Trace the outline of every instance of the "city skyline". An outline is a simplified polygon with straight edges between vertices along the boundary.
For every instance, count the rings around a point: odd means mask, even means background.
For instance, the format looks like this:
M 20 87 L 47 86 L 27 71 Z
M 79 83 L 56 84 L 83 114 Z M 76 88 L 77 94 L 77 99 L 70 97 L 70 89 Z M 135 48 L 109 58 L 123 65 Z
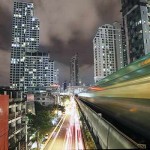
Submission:
M 41 5 L 39 5 L 39 1 L 32 1 L 35 5 L 35 16 L 39 17 L 40 23 L 40 51 L 45 51 L 50 52 L 51 57 L 55 60 L 60 73 L 60 81 L 69 80 L 69 61 L 72 56 L 77 52 L 79 53 L 79 63 L 80 71 L 79 79 L 83 82 L 89 84 L 94 83 L 93 66 L 93 55 L 92 40 L 96 31 L 99 26 L 106 23 L 110 23 L 120 19 L 120 1 L 114 0 L 105 2 L 101 1 L 93 2 L 91 0 L 87 1 L 83 1 L 83 8 L 76 2 L 63 1 L 66 5 L 62 5 L 62 10 L 56 10 L 56 8 L 62 4 L 57 2 L 51 1 L 51 7 L 48 5 L 46 5 L 48 1 L 42 2 L 41 0 Z M 9 75 L 10 55 L 10 51 L 11 39 L 10 34 L 11 32 L 9 28 L 11 24 L 12 16 L 13 3 L 11 2 L 1 0 L 1 14 L 0 19 L 4 21 L 1 23 L 0 38 L 1 43 L 0 52 L 0 67 L 1 71 L 0 75 L 1 79 L 0 81 L 0 85 L 9 85 Z M 112 4 L 116 6 L 116 7 L 110 10 Z M 70 17 L 65 15 L 69 13 Z M 61 18 L 65 18 L 63 22 Z M 92 17 L 89 20 L 89 15 Z M 52 6 L 55 6 L 53 9 Z M 105 14 L 105 17 L 102 15 Z M 45 8 L 43 12 L 43 8 Z M 49 40 L 47 41 L 43 39 Z

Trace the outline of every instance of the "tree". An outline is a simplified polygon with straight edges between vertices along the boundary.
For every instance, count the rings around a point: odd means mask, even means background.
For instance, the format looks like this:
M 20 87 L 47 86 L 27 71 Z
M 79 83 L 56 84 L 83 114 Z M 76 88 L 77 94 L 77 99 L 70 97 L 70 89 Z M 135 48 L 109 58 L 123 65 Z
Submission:
M 49 132 L 49 130 L 53 127 L 52 120 L 52 119 L 56 117 L 55 110 L 65 111 L 64 106 L 56 105 L 42 106 L 40 103 L 36 102 L 35 103 L 35 115 L 30 113 L 31 114 L 27 114 L 29 121 L 28 120 L 28 125 L 30 128 L 30 132 L 33 133 L 31 134 L 36 133 L 36 136 L 37 146 L 39 150 L 39 142 L 42 137 L 47 133 Z
M 63 104 L 64 106 L 66 102 L 70 100 L 70 96 L 66 95 L 65 95 L 61 97 L 61 100 Z
M 39 142 L 41 138 L 42 137 L 51 129 L 52 125 L 51 121 L 52 119 L 52 118 L 49 111 L 48 110 L 48 109 L 38 103 L 35 103 L 35 105 L 36 115 L 29 113 L 31 114 L 27 114 L 27 115 L 29 119 L 28 125 L 30 128 L 30 132 L 32 133 L 36 133 L 37 149 L 39 149 Z

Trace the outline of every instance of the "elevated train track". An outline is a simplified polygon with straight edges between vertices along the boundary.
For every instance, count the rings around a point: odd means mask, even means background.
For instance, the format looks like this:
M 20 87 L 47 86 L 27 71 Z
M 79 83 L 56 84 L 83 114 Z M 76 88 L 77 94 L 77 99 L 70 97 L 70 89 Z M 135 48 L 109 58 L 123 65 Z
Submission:
M 141 137 L 141 142 L 145 143 L 149 148 L 150 138 L 150 54 L 149 54 L 135 62 L 103 79 L 98 82 L 97 82 L 95 86 L 91 87 L 84 93 L 80 93 L 79 95 L 79 99 L 81 99 L 86 103 L 88 103 L 94 105 L 99 108 L 102 112 L 108 115 L 112 118 L 112 120 L 116 121 L 120 124 L 121 124 L 128 130 L 133 131 L 133 135 L 138 136 L 136 137 Z
M 99 112 L 99 108 L 97 108 L 93 110 L 93 107 L 90 106 L 77 98 L 76 100 L 82 113 L 91 133 L 93 136 L 93 138 L 98 149 L 144 149 L 145 147 L 145 145 L 141 144 L 139 144 L 133 140 L 128 136 L 127 136 L 122 132 L 115 127 L 112 123 L 107 120 L 109 118 L 104 115 L 100 113 Z

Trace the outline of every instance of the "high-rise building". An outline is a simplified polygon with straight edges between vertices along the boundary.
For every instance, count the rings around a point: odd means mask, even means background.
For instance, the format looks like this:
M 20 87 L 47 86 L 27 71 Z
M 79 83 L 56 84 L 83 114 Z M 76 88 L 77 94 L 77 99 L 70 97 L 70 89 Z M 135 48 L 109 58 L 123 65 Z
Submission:
M 59 69 L 55 69 L 54 72 L 54 84 L 59 84 Z
M 123 57 L 122 44 L 122 40 L 121 27 L 119 23 L 115 22 L 113 25 L 107 24 L 104 25 L 98 28 L 98 30 L 93 40 L 94 59 L 94 78 L 95 82 L 109 75 L 117 70 L 121 68 L 123 68 L 124 64 L 123 63 Z
M 122 42 L 123 56 L 123 62 L 124 66 L 127 66 L 128 64 L 127 53 L 126 40 L 124 27 L 122 25 L 121 29 L 122 33 Z
M 65 80 L 62 84 L 63 93 L 67 88 L 67 82 Z
M 149 28 L 150 20 L 150 4 L 149 6 L 150 1 L 148 0 L 121 0 L 122 6 L 122 11 L 124 26 L 126 41 L 127 55 L 128 59 L 128 63 L 132 62 L 137 59 L 149 53 L 150 51 L 149 46 L 150 48 L 150 26 Z
M 13 18 L 12 31 L 12 38 L 11 53 L 11 57 L 10 76 L 10 87 L 16 89 L 24 90 L 25 82 L 25 58 L 26 52 L 35 52 L 39 50 L 39 20 L 34 17 L 33 15 L 33 11 L 34 7 L 32 3 L 19 2 L 15 1 L 14 4 Z
M 35 88 L 40 87 L 46 87 L 44 88 L 50 87 L 50 85 L 54 83 L 54 78 L 55 80 L 54 74 L 55 70 L 54 69 L 54 61 L 49 59 L 51 58 L 50 57 L 48 53 L 40 52 L 34 52 L 36 53 L 30 52 L 26 52 L 25 67 L 25 91 L 33 91 Z
M 120 23 L 116 22 L 113 23 L 113 28 L 112 32 L 114 35 L 114 39 L 113 37 L 114 41 L 114 46 L 116 47 L 114 47 L 116 58 L 116 70 L 118 70 L 124 67 L 124 62 L 123 60 L 124 56 L 123 58 L 124 53 L 123 53 L 122 38 L 122 31 Z M 111 44 L 110 45 L 111 47 Z
M 70 80 L 71 86 L 78 86 L 79 84 L 79 73 L 78 58 L 78 54 L 77 54 L 71 58 L 70 67 Z
M 10 89 L 8 88 L 0 88 L 0 95 L 7 95 L 8 101 L 9 104 L 6 104 L 5 101 L 2 102 L 0 98 L 0 102 L 5 103 L 5 106 L 4 104 L 0 106 L 4 106 L 6 107 L 2 107 L 5 115 L 5 118 L 1 118 L 3 119 L 3 124 L 1 124 L 1 130 L 3 126 L 4 124 L 5 126 L 5 130 L 3 130 L 4 133 L 7 129 L 8 134 L 7 134 L 4 135 L 6 136 L 8 135 L 7 140 L 8 141 L 5 141 L 6 147 L 6 148 L 11 150 L 11 149 L 16 150 L 27 149 L 27 135 L 26 117 L 26 99 L 22 91 Z M 6 122 L 5 122 L 7 119 L 7 125 Z M 3 147 L 0 147 L 1 148 L 3 149 Z M 8 111 L 9 115 L 7 113 Z M 9 127 L 9 131 L 8 129 Z M 5 146 L 4 144 L 3 146 Z M 2 133 L 1 134 L 2 136 Z M 7 147 L 8 145 L 8 148 Z

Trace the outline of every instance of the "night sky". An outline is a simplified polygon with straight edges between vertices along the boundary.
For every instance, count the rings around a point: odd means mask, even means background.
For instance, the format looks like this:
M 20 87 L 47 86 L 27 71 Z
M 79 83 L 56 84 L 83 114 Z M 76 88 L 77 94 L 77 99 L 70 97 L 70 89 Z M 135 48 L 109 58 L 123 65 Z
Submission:
M 70 58 L 78 51 L 79 57 L 79 77 L 83 83 L 90 84 L 94 83 L 93 56 L 93 52 L 92 41 L 97 30 L 99 26 L 117 21 L 121 22 L 121 16 L 120 11 L 121 7 L 120 4 L 120 0 L 31 0 L 27 2 L 34 2 L 34 16 L 40 19 L 40 51 L 50 52 L 51 57 L 56 63 L 55 69 L 59 69 L 60 82 L 63 82 L 65 80 L 69 81 L 70 70 L 69 68 L 70 62 Z M 0 62 L 0 85 L 9 85 L 10 56 L 11 48 L 11 28 L 12 20 L 13 4 L 13 0 L 0 0 Z

